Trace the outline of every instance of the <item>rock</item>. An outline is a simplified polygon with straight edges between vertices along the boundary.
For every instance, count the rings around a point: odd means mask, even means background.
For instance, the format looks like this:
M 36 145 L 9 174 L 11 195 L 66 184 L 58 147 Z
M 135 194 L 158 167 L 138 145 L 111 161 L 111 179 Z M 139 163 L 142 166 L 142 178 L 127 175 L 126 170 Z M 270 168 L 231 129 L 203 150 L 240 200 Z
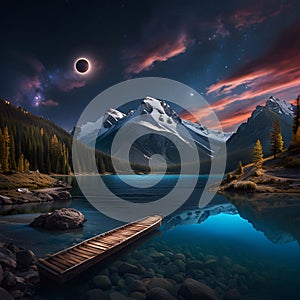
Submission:
M 35 192 L 35 196 L 42 201 L 52 201 L 54 200 L 52 196 L 49 194 L 45 192 L 37 192 L 36 194 Z
M 151 251 L 149 254 L 149 255 L 154 261 L 159 263 L 160 262 L 164 261 L 166 257 L 165 256 L 163 253 L 159 252 L 154 250 L 155 251 Z
M 139 300 L 146 300 L 146 296 L 145 293 L 139 292 L 132 292 L 134 293 L 130 293 L 129 296 L 134 299 Z
M 0 288 L 0 299 L 7 300 L 12 300 L 14 299 L 6 290 L 1 287 Z
M 125 262 L 121 264 L 118 269 L 119 274 L 122 275 L 126 273 L 139 274 L 140 272 L 139 268 L 137 266 L 130 264 L 126 262 Z
M 21 298 L 22 294 L 20 290 L 15 290 L 11 291 L 11 294 L 15 300 L 16 299 Z
M 34 253 L 30 250 L 22 250 L 16 253 L 17 265 L 21 267 L 22 268 L 27 268 L 31 266 L 35 261 L 36 259 Z
M 203 267 L 203 263 L 201 261 L 195 260 L 191 260 L 193 261 L 189 261 L 186 266 L 186 270 L 195 269 L 202 269 Z
M 71 198 L 71 194 L 67 191 L 53 191 L 55 192 L 50 192 L 49 195 L 55 200 L 69 200 Z
M 0 264 L 3 265 L 1 266 L 10 270 L 14 270 L 15 269 L 17 265 L 16 260 L 8 255 L 3 253 L 4 252 L 0 252 Z
M 170 278 L 171 278 L 178 273 L 179 273 L 179 269 L 176 265 L 171 263 L 172 264 L 168 264 L 165 269 L 165 277 Z
M 55 210 L 54 212 L 43 214 L 33 220 L 33 221 L 30 225 L 34 227 L 39 227 L 47 229 L 57 229 L 61 230 L 74 229 L 82 226 L 85 220 L 85 218 L 83 214 L 77 210 L 72 208 L 61 208 L 63 209 Z
M 193 279 L 189 278 L 187 278 L 180 287 L 178 291 L 178 298 L 179 296 L 187 300 L 200 300 L 198 299 L 205 300 L 215 300 L 219 299 L 216 292 L 211 288 L 208 286 Z
M 145 293 L 147 290 L 146 286 L 145 285 L 142 281 L 138 280 L 134 280 L 128 287 L 128 293 L 137 292 Z
M 92 287 L 99 288 L 97 289 L 107 290 L 111 289 L 112 285 L 111 281 L 110 280 L 107 276 L 103 275 L 99 275 L 95 277 L 94 277 L 92 281 Z
M 99 289 L 93 289 L 91 290 L 90 290 L 86 293 L 85 298 L 87 300 L 97 300 L 101 299 L 102 300 L 107 299 L 106 296 L 105 292 L 103 290 Z
M 180 270 L 178 271 L 185 272 L 185 265 L 184 261 L 180 260 L 181 259 L 177 259 L 174 261 L 174 266 L 175 264 L 178 268 Z
M 1 263 L 0 265 L 0 285 L 1 285 L 4 275 L 3 269 Z
M 61 200 L 68 200 L 72 197 L 71 196 L 70 192 L 66 191 L 61 191 L 57 193 L 59 194 L 58 195 Z
M 0 204 L 4 205 L 8 205 L 13 204 L 13 202 L 10 197 L 4 196 L 5 195 L 0 195 Z
M 20 272 L 16 273 L 16 276 L 22 277 L 25 281 L 26 283 L 34 285 L 38 284 L 40 280 L 38 271 L 32 269 L 28 269 L 30 270 L 24 272 Z
M 185 255 L 182 253 L 176 253 L 173 258 L 175 260 L 180 260 L 185 261 L 186 259 Z
M 233 272 L 244 275 L 247 275 L 248 274 L 248 270 L 244 267 L 238 264 L 234 264 L 232 267 Z
M 129 298 L 119 292 L 115 291 L 114 291 L 110 293 L 109 296 L 109 300 L 126 300 Z M 101 299 L 103 298 L 99 298 L 99 300 Z
M 10 288 L 15 286 L 17 282 L 15 275 L 12 272 L 8 271 L 4 271 L 3 277 L 2 286 L 6 288 Z
M 9 250 L 11 251 L 11 253 L 15 255 L 18 251 L 23 250 L 23 248 L 20 248 L 16 246 L 16 245 L 12 243 L 7 243 L 9 244 L 5 244 L 4 247 Z
M 149 280 L 148 283 L 147 288 L 148 286 L 148 290 L 150 290 L 157 287 L 164 289 L 171 293 L 174 293 L 174 289 L 175 290 L 173 285 L 169 280 L 162 278 L 153 278 Z
M 237 300 L 241 299 L 241 296 L 238 290 L 236 289 L 232 289 L 228 291 L 227 291 L 224 296 L 223 299 L 224 300 Z
M 156 288 L 153 288 L 148 292 L 146 300 L 176 300 L 176 298 L 170 294 L 167 290 L 164 289 L 159 287 L 154 287 Z

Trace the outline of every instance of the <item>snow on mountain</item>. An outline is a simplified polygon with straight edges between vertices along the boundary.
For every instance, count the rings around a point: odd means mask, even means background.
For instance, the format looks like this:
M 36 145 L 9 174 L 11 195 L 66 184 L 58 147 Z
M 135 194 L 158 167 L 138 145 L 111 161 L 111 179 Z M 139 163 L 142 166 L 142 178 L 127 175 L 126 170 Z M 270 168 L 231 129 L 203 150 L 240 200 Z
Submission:
M 182 120 L 182 124 L 183 124 L 188 128 L 200 135 L 207 136 L 205 137 L 211 138 L 218 139 L 222 141 L 226 141 L 230 138 L 233 133 L 234 132 L 222 132 L 214 130 L 209 129 L 203 125 L 185 120 Z
M 290 103 L 284 100 L 279 99 L 272 96 L 267 101 L 265 107 L 265 108 L 273 111 L 279 114 L 283 114 L 288 115 L 292 117 L 294 117 L 294 106 Z
M 264 111 L 267 110 L 274 112 L 279 115 L 286 116 L 290 118 L 294 118 L 294 111 L 295 107 L 290 103 L 284 100 L 271 96 L 266 102 L 264 106 L 260 105 L 259 104 L 253 112 L 251 118 L 254 118 Z
M 126 115 L 123 113 L 115 109 L 109 109 L 105 114 L 103 120 L 100 119 L 93 123 L 89 122 L 81 126 L 79 135 L 76 137 L 83 142 L 89 144 L 88 137 L 91 135 L 95 136 L 95 131 L 97 131 L 97 137 L 104 137 L 113 131 L 118 129 L 126 122 L 134 122 L 135 117 L 143 115 L 143 125 L 149 127 L 149 129 L 159 132 L 163 131 L 170 132 L 177 135 L 182 126 L 198 136 L 214 139 L 223 142 L 227 140 L 232 134 L 233 132 L 225 133 L 209 129 L 201 124 L 195 123 L 181 119 L 175 111 L 165 101 L 161 101 L 151 97 L 146 97 L 137 109 L 129 111 Z M 180 133 L 179 136 L 181 138 Z
M 177 226 L 184 225 L 199 224 L 203 222 L 211 216 L 221 214 L 219 213 L 232 214 L 237 214 L 237 210 L 236 207 L 229 203 L 221 203 L 223 204 L 219 204 L 211 206 L 206 207 L 202 209 L 194 210 L 188 210 L 180 212 L 179 214 L 173 215 L 164 223 L 165 228 L 168 229 L 172 229 Z

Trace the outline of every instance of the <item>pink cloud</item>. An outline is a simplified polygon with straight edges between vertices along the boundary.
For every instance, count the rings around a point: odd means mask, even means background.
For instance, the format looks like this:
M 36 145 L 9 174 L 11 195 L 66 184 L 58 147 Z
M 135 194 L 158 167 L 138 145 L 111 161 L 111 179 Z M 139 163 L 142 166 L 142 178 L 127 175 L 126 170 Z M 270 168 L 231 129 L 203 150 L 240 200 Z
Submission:
M 249 26 L 255 24 L 263 23 L 265 20 L 278 15 L 281 14 L 288 5 L 281 5 L 278 9 L 272 10 L 268 9 L 266 4 L 262 1 L 255 4 L 257 5 L 252 5 L 247 8 L 245 8 L 238 10 L 231 16 L 231 20 L 235 27 L 235 28 L 240 29 L 239 30 Z
M 55 107 L 59 105 L 59 104 L 58 102 L 53 100 L 54 99 L 50 99 L 46 100 L 39 102 L 39 105 L 47 106 L 51 106 Z
M 172 40 L 165 39 L 164 41 L 158 41 L 154 44 L 150 44 L 146 47 L 138 50 L 139 51 L 132 49 L 127 51 L 126 55 L 126 59 L 129 63 L 129 65 L 125 71 L 128 74 L 132 73 L 137 74 L 143 71 L 148 70 L 152 68 L 156 62 L 163 62 L 168 60 L 186 51 L 188 47 L 192 42 L 187 36 L 187 35 L 183 33 L 179 35 L 179 36 Z
M 299 94 L 300 78 L 300 40 L 294 37 L 300 36 L 300 21 L 286 30 L 273 49 L 261 57 L 243 66 L 235 73 L 231 76 L 223 79 L 209 87 L 206 94 L 211 94 L 216 97 L 216 101 L 211 105 L 214 110 L 224 117 L 223 124 L 227 127 L 235 127 L 242 120 L 247 118 L 250 114 L 249 108 L 253 109 L 257 103 L 264 103 L 268 97 L 272 95 L 288 100 L 294 99 Z M 226 111 L 230 107 L 238 104 L 243 104 L 239 111 L 239 115 L 234 117 L 226 116 Z

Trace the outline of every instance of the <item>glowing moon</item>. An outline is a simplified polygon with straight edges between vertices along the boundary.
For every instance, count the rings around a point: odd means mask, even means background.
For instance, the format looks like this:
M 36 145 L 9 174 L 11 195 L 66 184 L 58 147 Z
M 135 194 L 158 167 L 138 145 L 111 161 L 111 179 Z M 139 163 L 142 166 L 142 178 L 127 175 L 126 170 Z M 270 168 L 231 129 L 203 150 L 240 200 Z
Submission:
M 85 74 L 89 72 L 91 67 L 89 60 L 86 58 L 82 57 L 77 59 L 74 64 L 74 69 L 77 73 L 81 74 Z

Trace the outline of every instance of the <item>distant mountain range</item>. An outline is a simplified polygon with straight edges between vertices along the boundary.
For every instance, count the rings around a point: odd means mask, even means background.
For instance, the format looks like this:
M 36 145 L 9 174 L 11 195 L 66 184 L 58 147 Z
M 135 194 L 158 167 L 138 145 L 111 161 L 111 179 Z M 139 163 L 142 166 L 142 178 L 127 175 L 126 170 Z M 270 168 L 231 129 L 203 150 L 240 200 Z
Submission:
M 111 144 L 118 130 L 125 125 L 131 125 L 131 130 L 139 131 L 140 126 L 146 129 L 149 134 L 137 140 L 132 146 L 131 153 L 131 157 L 136 163 L 148 165 L 150 156 L 158 153 L 163 155 L 168 163 L 173 164 L 177 164 L 179 160 L 178 154 L 174 148 L 174 145 L 160 135 L 163 132 L 172 134 L 189 146 L 192 142 L 196 143 L 202 160 L 208 159 L 215 155 L 210 147 L 208 138 L 215 143 L 222 143 L 226 142 L 227 148 L 227 171 L 235 169 L 239 161 L 247 164 L 251 159 L 251 155 L 253 147 L 257 139 L 261 141 L 265 155 L 270 155 L 270 132 L 275 120 L 279 121 L 284 142 L 287 147 L 292 139 L 292 126 L 295 107 L 288 102 L 271 96 L 266 102 L 264 106 L 260 105 L 253 111 L 251 117 L 244 123 L 240 125 L 236 133 L 224 133 L 212 130 L 199 123 L 194 123 L 180 118 L 178 114 L 166 102 L 150 97 L 146 97 L 140 104 L 137 109 L 124 113 L 112 108 L 106 112 L 103 120 L 100 119 L 94 123 L 89 122 L 80 128 L 80 132 L 77 138 L 88 145 L 96 142 L 91 140 L 91 136 L 97 136 L 96 148 L 109 154 Z M 187 130 L 192 139 L 185 134 L 183 128 Z M 207 172 L 207 167 L 203 169 Z
M 236 168 L 239 161 L 246 163 L 251 162 L 251 154 L 257 138 L 261 141 L 263 148 L 264 155 L 267 156 L 271 154 L 270 135 L 274 121 L 278 120 L 285 146 L 288 147 L 292 140 L 292 129 L 295 106 L 290 103 L 271 96 L 266 102 L 264 106 L 260 105 L 253 111 L 250 118 L 246 122 L 241 124 L 235 134 L 230 137 L 227 142 L 227 152 L 228 156 L 227 163 L 227 169 L 231 170 Z

